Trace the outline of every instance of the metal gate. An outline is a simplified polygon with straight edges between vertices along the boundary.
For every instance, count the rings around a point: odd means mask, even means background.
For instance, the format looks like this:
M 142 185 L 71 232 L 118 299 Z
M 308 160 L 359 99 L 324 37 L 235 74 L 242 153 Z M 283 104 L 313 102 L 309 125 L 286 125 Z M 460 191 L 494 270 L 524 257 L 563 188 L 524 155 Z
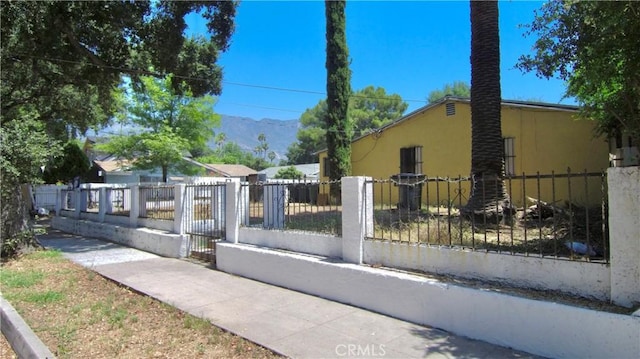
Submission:
M 190 236 L 190 257 L 196 259 L 210 263 L 215 267 L 215 250 L 216 242 L 224 239 L 225 231 L 225 203 L 226 195 L 224 182 L 215 184 L 201 184 L 187 185 L 183 210 L 185 221 L 185 232 Z

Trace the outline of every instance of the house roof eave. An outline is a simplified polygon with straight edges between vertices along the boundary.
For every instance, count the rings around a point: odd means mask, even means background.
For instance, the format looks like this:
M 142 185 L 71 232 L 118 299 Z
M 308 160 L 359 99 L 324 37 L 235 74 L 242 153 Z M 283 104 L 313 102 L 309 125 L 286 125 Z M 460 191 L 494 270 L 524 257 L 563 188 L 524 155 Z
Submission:
M 445 96 L 445 97 L 417 109 L 401 117 L 394 121 L 371 132 L 352 139 L 351 144 L 374 133 L 380 133 L 388 129 L 408 120 L 433 108 L 448 102 L 457 102 L 470 104 L 470 98 L 455 96 Z M 526 108 L 546 110 L 551 110 L 565 112 L 579 112 L 579 106 L 529 101 L 509 100 L 502 99 L 501 106 L 508 107 Z M 316 155 L 325 152 L 329 149 L 325 148 L 312 154 Z

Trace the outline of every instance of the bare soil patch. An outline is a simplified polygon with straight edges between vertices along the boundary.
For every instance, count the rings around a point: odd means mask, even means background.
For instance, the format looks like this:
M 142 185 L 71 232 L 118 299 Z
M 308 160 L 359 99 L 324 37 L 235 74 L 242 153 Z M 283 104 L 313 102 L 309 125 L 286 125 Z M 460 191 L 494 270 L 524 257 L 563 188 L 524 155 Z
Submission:
M 4 336 L 5 335 L 0 335 L 0 357 L 6 359 L 14 359 L 18 358 L 16 354 L 11 347 L 9 343 Z
M 3 296 L 12 304 L 36 334 L 58 358 L 225 358 L 275 358 L 279 356 L 267 349 L 216 327 L 206 320 L 198 318 L 121 286 L 93 272 L 63 258 L 60 253 L 52 251 L 39 251 L 2 264 L 0 271 L 0 282 Z M 12 358 L 10 348 L 0 342 L 0 348 L 3 358 Z

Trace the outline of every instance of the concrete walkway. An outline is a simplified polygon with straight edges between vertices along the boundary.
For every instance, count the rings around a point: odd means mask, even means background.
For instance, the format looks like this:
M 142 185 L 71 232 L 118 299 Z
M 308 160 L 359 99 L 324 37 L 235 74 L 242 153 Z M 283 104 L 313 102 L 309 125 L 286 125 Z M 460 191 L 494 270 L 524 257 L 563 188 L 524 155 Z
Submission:
M 188 261 L 160 257 L 146 252 L 95 239 L 80 237 L 52 230 L 39 238 L 44 247 L 60 249 L 67 258 L 124 285 L 196 316 L 208 319 L 215 325 L 288 357 L 297 358 L 347 358 L 351 357 L 388 358 L 535 358 L 535 356 L 482 342 L 456 336 L 444 331 L 399 320 L 365 310 L 290 290 L 231 275 Z M 488 331 L 492 323 L 487 323 Z

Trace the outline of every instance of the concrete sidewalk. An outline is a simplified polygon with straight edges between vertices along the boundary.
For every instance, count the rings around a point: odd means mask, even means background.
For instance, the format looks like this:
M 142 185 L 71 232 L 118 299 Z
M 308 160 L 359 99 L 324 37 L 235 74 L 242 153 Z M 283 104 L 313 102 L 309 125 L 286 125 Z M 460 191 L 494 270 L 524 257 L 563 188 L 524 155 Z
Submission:
M 533 355 L 453 335 L 444 331 L 399 320 L 365 310 L 290 290 L 231 275 L 188 261 L 160 257 L 146 252 L 95 239 L 79 237 L 50 229 L 49 234 L 39 237 L 44 247 L 62 250 L 64 256 L 113 280 L 196 316 L 208 319 L 215 325 L 268 348 L 287 357 L 298 358 L 332 358 L 359 357 L 382 358 L 536 358 Z

